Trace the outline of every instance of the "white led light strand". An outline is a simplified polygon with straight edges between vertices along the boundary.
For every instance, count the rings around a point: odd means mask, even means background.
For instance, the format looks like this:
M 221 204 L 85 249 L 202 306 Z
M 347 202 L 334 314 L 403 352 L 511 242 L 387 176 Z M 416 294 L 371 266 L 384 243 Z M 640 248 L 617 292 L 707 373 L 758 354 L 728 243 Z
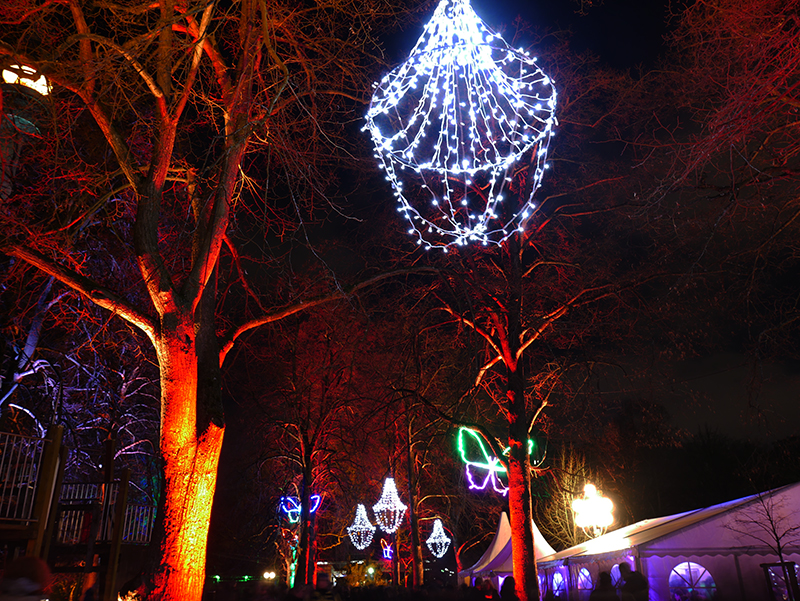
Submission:
M 533 198 L 543 175 L 549 141 L 555 125 L 556 92 L 552 82 L 527 53 L 510 48 L 499 35 L 491 32 L 469 5 L 469 0 L 442 0 L 407 60 L 384 77 L 375 89 L 366 119 L 380 166 L 384 169 L 399 204 L 398 211 L 408 220 L 409 230 L 425 248 L 493 242 L 500 244 L 522 226 L 535 210 Z M 523 199 L 504 202 L 504 197 L 520 193 L 509 189 L 509 169 L 529 152 L 530 156 Z M 404 178 L 421 190 L 426 198 L 410 203 L 404 188 Z
M 347 528 L 348 533 L 353 544 L 358 550 L 362 550 L 371 545 L 376 527 L 371 524 L 368 518 L 365 506 L 360 503 L 357 508 L 355 520 L 352 525 Z
M 400 526 L 406 511 L 407 507 L 399 498 L 395 482 L 393 478 L 386 478 L 381 497 L 373 507 L 376 520 L 383 531 L 390 533 L 395 532 Z
M 432 554 L 438 558 L 442 558 L 445 554 L 451 543 L 451 539 L 446 534 L 441 520 L 437 518 L 434 523 L 432 532 L 426 543 Z

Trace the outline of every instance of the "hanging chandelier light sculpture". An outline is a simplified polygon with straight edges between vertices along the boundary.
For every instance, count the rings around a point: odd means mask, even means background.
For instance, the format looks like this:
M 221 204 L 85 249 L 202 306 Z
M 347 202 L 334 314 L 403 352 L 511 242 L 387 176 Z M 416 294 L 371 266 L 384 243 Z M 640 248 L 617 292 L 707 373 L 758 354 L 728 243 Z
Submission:
M 383 531 L 387 533 L 392 533 L 396 531 L 401 524 L 407 508 L 407 506 L 400 501 L 395 482 L 393 478 L 387 478 L 384 483 L 382 494 L 377 503 L 372 507 L 378 524 Z
M 445 554 L 450 546 L 451 540 L 446 534 L 441 520 L 437 518 L 434 522 L 434 524 L 432 532 L 426 543 L 432 554 L 438 558 L 442 558 Z
M 374 90 L 364 129 L 370 132 L 375 148 L 375 154 L 392 187 L 402 215 L 408 222 L 410 232 L 424 248 L 500 243 L 521 229 L 537 208 L 532 199 L 543 177 L 549 141 L 555 125 L 556 90 L 551 80 L 526 52 L 509 47 L 499 34 L 491 32 L 469 5 L 469 0 L 442 0 L 407 60 L 384 77 Z M 512 167 L 521 169 L 516 188 L 512 190 Z M 403 180 L 418 189 L 407 193 Z
M 352 525 L 347 528 L 348 534 L 354 546 L 359 550 L 363 550 L 371 544 L 376 527 L 371 524 L 368 518 L 365 506 L 360 503 L 357 508 L 355 520 Z

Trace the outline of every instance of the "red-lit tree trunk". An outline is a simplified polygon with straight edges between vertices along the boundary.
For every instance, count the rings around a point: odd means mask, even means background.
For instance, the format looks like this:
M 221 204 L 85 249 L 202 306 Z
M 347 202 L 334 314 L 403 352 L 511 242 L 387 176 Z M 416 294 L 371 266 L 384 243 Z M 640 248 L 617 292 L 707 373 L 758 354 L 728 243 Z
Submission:
M 155 343 L 161 374 L 162 417 L 161 432 L 161 452 L 164 463 L 164 515 L 160 570 L 155 576 L 155 588 L 151 596 L 156 599 L 184 599 L 199 598 L 202 594 L 205 575 L 206 543 L 224 429 L 211 422 L 198 429 L 198 367 L 194 320 L 186 316 L 168 315 L 162 322 L 164 335 Z
M 417 492 L 418 484 L 415 456 L 413 448 L 411 418 L 407 417 L 406 443 L 408 482 L 408 496 L 409 518 L 411 534 L 412 580 L 413 588 L 420 588 L 424 582 L 424 567 L 422 553 L 418 509 L 418 496 Z
M 315 584 L 316 577 L 314 519 L 310 512 L 313 476 L 313 448 L 304 435 L 302 452 L 303 462 L 303 469 L 300 496 L 301 508 L 299 547 L 299 553 L 295 584 Z
M 513 570 L 517 595 L 521 600 L 536 601 L 539 597 L 537 573 L 532 525 L 533 513 L 531 498 L 531 469 L 530 458 L 527 451 L 528 429 L 528 420 L 525 406 L 522 369 L 521 364 L 514 370 L 509 370 L 509 385 L 507 401 L 510 410 L 508 427 L 510 452 L 507 459 L 509 515 L 511 530 Z
M 525 374 L 524 363 L 521 359 L 522 335 L 523 286 L 521 268 L 521 252 L 517 237 L 512 237 L 508 242 L 504 257 L 509 296 L 507 302 L 505 316 L 494 314 L 506 376 L 506 393 L 505 406 L 508 422 L 508 443 L 510 450 L 507 462 L 509 493 L 509 514 L 511 529 L 513 571 L 517 595 L 521 601 L 536 601 L 539 595 L 532 526 L 531 483 L 530 460 L 527 450 L 530 426 L 532 422 L 529 416 L 525 395 Z
M 497 369 L 496 388 L 491 392 L 507 421 L 505 441 L 510 450 L 504 461 L 508 471 L 508 492 L 513 564 L 516 592 L 521 601 L 536 601 L 539 597 L 533 528 L 533 514 L 531 484 L 531 467 L 528 445 L 532 427 L 546 405 L 546 400 L 535 401 L 526 396 L 525 354 L 566 311 L 582 298 L 585 291 L 543 310 L 529 300 L 526 308 L 526 278 L 551 264 L 545 260 L 522 265 L 522 255 L 526 242 L 512 236 L 491 261 L 493 270 L 500 274 L 499 284 L 493 289 L 490 278 L 473 263 L 469 288 L 474 296 L 471 300 L 475 312 L 468 317 L 446 304 L 444 309 L 483 338 L 489 347 L 488 359 L 479 371 L 475 384 L 475 389 L 481 386 L 490 370 Z M 484 437 L 491 445 L 493 439 L 483 430 Z M 502 457 L 501 450 L 496 448 L 496 457 Z

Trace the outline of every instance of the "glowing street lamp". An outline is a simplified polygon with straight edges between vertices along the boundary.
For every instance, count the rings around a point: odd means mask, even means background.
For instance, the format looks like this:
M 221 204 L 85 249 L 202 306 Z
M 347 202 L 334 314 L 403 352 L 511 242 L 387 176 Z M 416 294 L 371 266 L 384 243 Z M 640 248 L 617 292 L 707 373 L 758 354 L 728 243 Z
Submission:
M 613 522 L 613 504 L 611 500 L 600 495 L 596 487 L 592 484 L 586 484 L 584 488 L 584 497 L 573 499 L 572 508 L 575 514 L 575 523 L 589 536 L 593 538 L 600 536 Z

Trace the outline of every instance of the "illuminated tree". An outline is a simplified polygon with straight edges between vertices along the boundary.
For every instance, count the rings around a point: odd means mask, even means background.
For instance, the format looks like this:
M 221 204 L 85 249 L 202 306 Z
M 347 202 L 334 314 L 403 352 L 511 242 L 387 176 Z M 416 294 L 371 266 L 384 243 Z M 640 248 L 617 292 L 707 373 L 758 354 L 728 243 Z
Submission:
M 118 322 L 110 323 L 96 306 L 81 301 L 67 291 L 52 297 L 53 279 L 39 277 L 24 263 L 5 273 L 2 304 L 6 306 L 3 334 L 6 343 L 2 357 L 1 395 L 4 430 L 43 436 L 49 424 L 64 425 L 64 439 L 71 449 L 65 468 L 67 478 L 72 481 L 98 481 L 105 460 L 103 447 L 106 441 L 114 440 L 116 464 L 131 468 L 133 489 L 151 504 L 158 496 L 158 477 L 157 446 L 154 442 L 158 424 L 156 371 L 141 354 L 140 342 L 127 326 Z M 26 312 L 24 304 L 29 301 L 33 304 Z M 9 309 L 7 304 L 14 304 L 17 311 Z
M 571 504 L 573 499 L 580 495 L 585 483 L 598 481 L 596 474 L 587 465 L 585 457 L 575 450 L 571 445 L 562 450 L 551 449 L 548 464 L 550 471 L 548 479 L 549 498 L 537 504 L 537 525 L 548 542 L 561 548 L 567 548 L 584 542 L 588 538 L 584 532 L 575 525 L 574 514 Z
M 142 331 L 152 344 L 160 371 L 161 399 L 160 449 L 164 464 L 163 531 L 160 562 L 151 596 L 155 599 L 200 599 L 203 584 L 208 526 L 224 429 L 220 395 L 220 368 L 232 346 L 244 332 L 354 291 L 340 285 L 295 291 L 280 267 L 278 252 L 265 259 L 269 249 L 288 250 L 299 223 L 313 215 L 314 204 L 329 205 L 325 194 L 334 187 L 325 172 L 345 144 L 341 124 L 351 119 L 355 101 L 369 87 L 365 55 L 374 48 L 373 29 L 396 15 L 382 3 L 343 0 L 298 11 L 294 2 L 244 2 L 231 5 L 179 3 L 105 3 L 89 8 L 76 0 L 42 4 L 19 0 L 3 8 L 0 53 L 4 66 L 21 65 L 46 76 L 52 87 L 50 121 L 34 150 L 15 174 L 26 186 L 14 187 L 3 206 L 0 250 L 30 264 Z M 258 297 L 247 273 L 262 275 L 267 293 Z M 239 253 L 240 242 L 260 258 L 248 261 Z M 237 322 L 231 307 L 251 309 Z
M 646 230 L 662 244 L 675 272 L 682 275 L 665 307 L 678 315 L 670 335 L 675 354 L 711 352 L 721 347 L 747 357 L 748 371 L 742 370 L 743 383 L 750 391 L 747 408 L 754 427 L 769 427 L 783 418 L 760 392 L 765 362 L 774 357 L 781 361 L 796 352 L 796 288 L 788 281 L 797 269 L 798 215 L 798 107 L 800 103 L 800 26 L 797 19 L 798 2 L 721 0 L 688 5 L 672 14 L 671 51 L 667 58 L 675 68 L 657 71 L 645 79 L 650 96 L 639 112 L 642 121 L 624 138 L 630 140 L 651 180 L 642 190 L 643 214 L 647 214 Z M 688 312 L 681 309 L 687 303 L 696 308 Z
M 759 545 L 770 549 L 777 556 L 780 566 L 782 583 L 787 600 L 795 601 L 798 595 L 796 567 L 794 563 L 785 561 L 788 549 L 800 543 L 800 528 L 795 522 L 791 509 L 785 506 L 786 496 L 776 495 L 774 490 L 756 494 L 755 498 L 726 521 L 725 527 L 735 535 L 744 544 Z
M 553 397 L 563 366 L 549 354 L 558 340 L 558 322 L 578 306 L 604 298 L 613 285 L 599 276 L 578 277 L 578 253 L 567 241 L 576 239 L 575 230 L 555 220 L 560 211 L 585 227 L 589 222 L 559 197 L 581 193 L 587 205 L 591 187 L 607 183 L 613 178 L 596 175 L 569 190 L 548 196 L 542 187 L 549 142 L 555 125 L 556 83 L 528 52 L 511 48 L 479 20 L 466 0 L 442 0 L 408 59 L 378 83 L 367 118 L 377 157 L 393 189 L 407 230 L 423 249 L 457 250 L 458 257 L 442 268 L 446 282 L 439 290 L 442 309 L 451 315 L 459 328 L 470 329 L 484 345 L 471 389 L 464 396 L 491 401 L 508 428 L 496 440 L 488 426 L 481 432 L 487 442 L 494 441 L 492 456 L 507 474 L 516 594 L 522 599 L 538 598 L 532 522 L 531 464 L 527 443 L 535 424 Z

